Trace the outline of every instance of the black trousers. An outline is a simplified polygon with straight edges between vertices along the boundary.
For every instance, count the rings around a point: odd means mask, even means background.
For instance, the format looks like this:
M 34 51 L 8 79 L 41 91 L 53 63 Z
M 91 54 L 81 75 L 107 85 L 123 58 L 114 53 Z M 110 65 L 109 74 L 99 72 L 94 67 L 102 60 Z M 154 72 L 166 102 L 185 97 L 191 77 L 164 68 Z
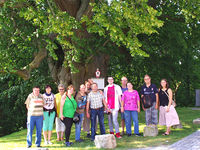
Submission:
M 73 118 L 64 117 L 63 121 L 62 121 L 65 125 L 66 129 L 65 130 L 65 142 L 69 142 L 70 132 L 71 134 L 71 129 L 73 122 Z

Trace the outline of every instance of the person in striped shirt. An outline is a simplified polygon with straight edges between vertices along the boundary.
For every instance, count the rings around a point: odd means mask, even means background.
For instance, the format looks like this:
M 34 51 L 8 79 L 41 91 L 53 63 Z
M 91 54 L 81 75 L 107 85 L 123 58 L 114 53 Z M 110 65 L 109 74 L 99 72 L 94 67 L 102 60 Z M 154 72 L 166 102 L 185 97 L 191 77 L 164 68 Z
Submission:
M 39 87 L 35 86 L 34 88 L 33 86 L 33 92 L 30 94 L 28 96 L 25 102 L 27 110 L 28 110 L 27 119 L 27 148 L 30 148 L 32 145 L 32 136 L 34 128 L 35 125 L 36 127 L 36 138 L 35 143 L 37 147 L 42 147 L 40 146 L 41 142 L 41 135 L 43 124 L 43 107 L 44 103 L 42 94 L 40 94 L 40 90 Z

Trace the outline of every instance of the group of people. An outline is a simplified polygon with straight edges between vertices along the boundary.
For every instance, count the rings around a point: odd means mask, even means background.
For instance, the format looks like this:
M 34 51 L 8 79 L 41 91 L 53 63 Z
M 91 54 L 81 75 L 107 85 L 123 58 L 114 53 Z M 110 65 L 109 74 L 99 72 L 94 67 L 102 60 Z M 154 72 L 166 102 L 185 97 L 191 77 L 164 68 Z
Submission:
M 45 92 L 42 96 L 39 87 L 33 87 L 33 92 L 28 97 L 25 103 L 28 111 L 27 124 L 27 146 L 28 148 L 32 146 L 32 134 L 35 125 L 36 127 L 36 139 L 35 143 L 38 148 L 41 144 L 41 134 L 43 130 L 44 141 L 45 145 L 51 144 L 51 138 L 54 121 L 55 120 L 57 136 L 57 141 L 63 141 L 65 136 L 65 142 L 66 146 L 71 146 L 73 143 L 69 141 L 72 126 L 74 121 L 74 117 L 78 116 L 78 120 L 75 124 L 75 142 L 83 142 L 83 139 L 80 138 L 82 125 L 83 125 L 83 131 L 87 131 L 87 137 L 94 141 L 96 133 L 97 125 L 99 122 L 101 134 L 105 134 L 104 115 L 106 113 L 108 117 L 108 121 L 110 132 L 110 134 L 114 134 L 114 127 L 115 129 L 115 134 L 116 138 L 120 138 L 124 133 L 124 128 L 126 125 L 126 134 L 129 136 L 133 135 L 131 130 L 132 122 L 133 120 L 134 130 L 134 134 L 137 136 L 142 136 L 139 132 L 139 127 L 138 114 L 140 111 L 140 97 L 138 92 L 133 89 L 132 83 L 128 82 L 126 77 L 121 77 L 121 86 L 114 84 L 114 80 L 112 76 L 107 78 L 108 84 L 103 91 L 98 89 L 98 84 L 94 82 L 90 79 L 83 84 L 81 84 L 78 92 L 75 92 L 73 85 L 69 85 L 66 90 L 63 84 L 58 85 L 58 89 L 59 93 L 53 95 L 51 86 L 47 85 L 45 88 Z M 170 135 L 170 127 L 179 123 L 179 119 L 175 109 L 172 104 L 172 99 L 173 95 L 166 79 L 161 80 L 159 89 L 157 89 L 156 85 L 151 83 L 151 79 L 149 75 L 144 75 L 144 84 L 141 89 L 141 99 L 147 95 L 151 97 L 152 104 L 150 108 L 145 108 L 142 102 L 142 107 L 145 112 L 146 125 L 158 125 L 158 109 L 160 110 L 159 117 L 159 124 L 167 126 L 166 132 L 162 135 Z M 121 126 L 122 128 L 121 135 L 119 130 L 118 115 L 121 111 Z

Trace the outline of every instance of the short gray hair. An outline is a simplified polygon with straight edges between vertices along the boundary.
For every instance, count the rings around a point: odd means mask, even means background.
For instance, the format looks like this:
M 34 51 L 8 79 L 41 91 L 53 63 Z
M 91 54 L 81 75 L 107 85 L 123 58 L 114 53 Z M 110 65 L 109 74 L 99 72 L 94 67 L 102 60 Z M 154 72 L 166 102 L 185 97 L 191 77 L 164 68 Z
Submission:
M 58 88 L 61 87 L 65 89 L 65 86 L 62 84 L 60 84 L 59 83 Z

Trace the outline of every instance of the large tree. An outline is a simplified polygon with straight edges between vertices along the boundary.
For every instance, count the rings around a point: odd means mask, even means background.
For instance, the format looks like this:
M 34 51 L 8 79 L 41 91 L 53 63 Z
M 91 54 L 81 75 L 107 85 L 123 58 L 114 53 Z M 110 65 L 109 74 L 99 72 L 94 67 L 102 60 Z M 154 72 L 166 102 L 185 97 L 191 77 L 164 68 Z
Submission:
M 67 85 L 72 82 L 76 87 L 87 79 L 93 76 L 97 66 L 101 71 L 103 76 L 105 77 L 107 73 L 107 68 L 109 60 L 111 54 L 115 53 L 119 46 L 125 46 L 132 55 L 138 54 L 139 55 L 147 56 L 145 52 L 141 50 L 141 44 L 138 38 L 138 34 L 147 34 L 149 35 L 156 32 L 156 29 L 162 26 L 162 22 L 156 18 L 161 14 L 150 6 L 149 6 L 146 0 L 136 1 L 128 0 L 124 1 L 112 0 L 110 4 L 105 0 L 101 0 L 97 1 L 93 0 L 29 0 L 1 0 L 0 27 L 0 32 L 1 36 L 0 43 L 0 60 L 1 72 L 8 72 L 16 74 L 25 79 L 29 79 L 31 71 L 39 66 L 45 57 L 48 57 L 48 65 L 53 78 L 57 83 L 61 82 Z

